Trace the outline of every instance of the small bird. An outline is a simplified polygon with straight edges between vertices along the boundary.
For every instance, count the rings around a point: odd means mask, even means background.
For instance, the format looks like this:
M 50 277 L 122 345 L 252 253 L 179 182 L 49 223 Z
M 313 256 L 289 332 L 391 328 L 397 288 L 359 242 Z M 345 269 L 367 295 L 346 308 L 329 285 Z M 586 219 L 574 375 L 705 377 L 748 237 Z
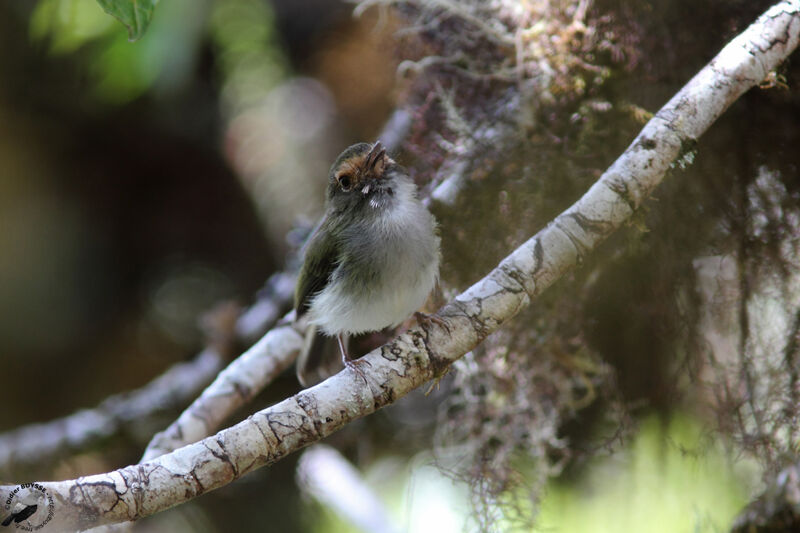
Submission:
M 348 356 L 343 336 L 375 331 L 398 325 L 423 305 L 438 279 L 440 248 L 435 219 L 417 197 L 417 190 L 406 170 L 389 157 L 380 142 L 355 144 L 343 151 L 330 169 L 326 194 L 325 214 L 306 245 L 303 263 L 296 286 L 295 297 L 296 320 L 306 318 L 311 325 L 309 339 L 319 331 L 329 337 L 336 337 L 343 363 L 363 376 L 355 361 Z M 308 341 L 298 361 L 297 372 L 299 381 L 305 386 L 324 377 L 314 366 L 324 365 L 318 350 Z

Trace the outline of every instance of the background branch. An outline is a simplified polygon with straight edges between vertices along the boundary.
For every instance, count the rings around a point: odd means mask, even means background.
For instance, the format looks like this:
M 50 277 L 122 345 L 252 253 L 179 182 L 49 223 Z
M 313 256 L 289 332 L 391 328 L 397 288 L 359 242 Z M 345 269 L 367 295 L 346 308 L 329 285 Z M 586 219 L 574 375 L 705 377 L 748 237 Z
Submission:
M 298 484 L 302 490 L 321 504 L 330 508 L 339 515 L 365 533 L 399 533 L 400 529 L 391 519 L 386 508 L 355 467 L 334 448 L 319 444 L 309 447 L 300 458 L 297 469 Z
M 208 346 L 190 361 L 176 364 L 141 388 L 111 396 L 94 408 L 80 410 L 66 417 L 43 423 L 31 424 L 0 435 L 0 472 L 42 461 L 50 461 L 85 449 L 104 439 L 108 439 L 130 425 L 139 424 L 157 414 L 183 407 L 200 393 L 217 375 L 236 344 L 254 341 L 273 325 L 292 301 L 294 286 L 294 275 L 279 271 L 268 279 L 253 305 L 237 316 L 231 328 L 228 323 L 231 309 L 212 311 L 204 320 L 206 333 L 209 338 Z
M 139 423 L 157 413 L 171 410 L 184 405 L 193 398 L 217 375 L 223 364 L 223 357 L 216 351 L 209 348 L 199 353 L 192 361 L 175 364 L 164 373 L 139 389 L 111 396 L 93 409 L 83 409 L 63 418 L 40 424 L 31 424 L 0 435 L 0 471 L 45 460 L 50 461 L 84 449 L 101 440 L 109 438 L 130 424 Z

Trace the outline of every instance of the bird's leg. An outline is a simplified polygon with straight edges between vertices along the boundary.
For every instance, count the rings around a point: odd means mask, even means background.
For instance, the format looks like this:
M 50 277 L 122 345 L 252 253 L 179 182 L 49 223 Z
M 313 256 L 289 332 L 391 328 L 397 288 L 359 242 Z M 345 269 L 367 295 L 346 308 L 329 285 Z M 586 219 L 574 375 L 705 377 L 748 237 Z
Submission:
M 448 335 L 451 333 L 449 325 L 446 320 L 434 314 L 428 314 L 418 311 L 414 312 L 414 316 L 417 321 L 419 325 L 424 327 L 425 324 L 435 323 L 447 331 Z
M 342 334 L 338 334 L 337 338 L 340 351 L 342 357 L 342 361 L 346 368 L 350 368 L 366 382 L 367 382 L 366 376 L 359 367 L 359 365 L 363 364 L 372 365 L 368 361 L 361 359 L 352 360 L 347 353 L 343 341 Z
M 349 357 L 345 348 L 341 333 L 336 336 L 338 337 L 337 338 L 338 344 L 342 358 L 343 363 L 345 364 L 349 361 Z

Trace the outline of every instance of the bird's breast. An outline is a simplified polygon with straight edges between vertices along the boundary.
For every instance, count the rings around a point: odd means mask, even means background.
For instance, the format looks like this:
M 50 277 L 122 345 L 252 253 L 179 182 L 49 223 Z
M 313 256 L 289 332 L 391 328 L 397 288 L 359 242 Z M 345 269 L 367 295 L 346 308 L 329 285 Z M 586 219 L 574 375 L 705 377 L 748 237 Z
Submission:
M 387 208 L 377 211 L 372 218 L 355 224 L 342 234 L 342 255 L 327 287 L 312 300 L 310 311 L 312 320 L 330 335 L 374 331 L 398 324 L 423 305 L 438 278 L 439 260 L 439 244 L 432 215 L 413 197 L 401 202 L 392 201 Z

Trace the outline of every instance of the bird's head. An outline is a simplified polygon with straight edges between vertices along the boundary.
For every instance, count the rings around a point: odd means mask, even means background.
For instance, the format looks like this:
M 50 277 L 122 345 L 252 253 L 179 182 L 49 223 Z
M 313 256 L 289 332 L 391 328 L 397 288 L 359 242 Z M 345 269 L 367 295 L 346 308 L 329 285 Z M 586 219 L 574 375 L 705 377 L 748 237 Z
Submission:
M 386 153 L 385 149 L 379 141 L 374 144 L 360 143 L 351 146 L 341 153 L 330 170 L 327 197 L 329 203 L 336 210 L 348 210 L 366 206 L 377 208 L 384 207 L 395 193 L 395 181 L 401 169 Z

